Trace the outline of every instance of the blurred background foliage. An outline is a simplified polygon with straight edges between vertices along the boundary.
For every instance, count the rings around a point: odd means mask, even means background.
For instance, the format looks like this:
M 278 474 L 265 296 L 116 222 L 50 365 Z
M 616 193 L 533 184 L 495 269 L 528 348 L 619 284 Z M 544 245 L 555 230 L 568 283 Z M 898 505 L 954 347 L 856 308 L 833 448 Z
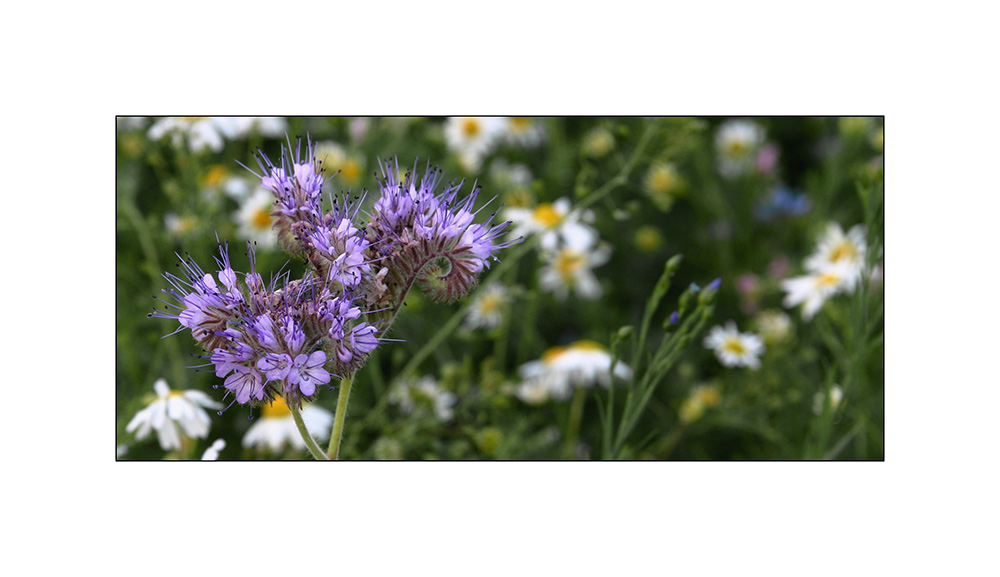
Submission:
M 722 278 L 710 326 L 734 320 L 742 331 L 753 330 L 761 311 L 784 311 L 791 322 L 784 337 L 768 342 L 760 370 L 723 366 L 697 335 L 657 387 L 621 457 L 637 459 L 883 459 L 884 375 L 881 310 L 881 253 L 870 256 L 879 278 L 863 278 L 863 290 L 831 298 L 811 322 L 782 305 L 781 279 L 797 275 L 828 223 L 868 225 L 869 248 L 881 239 L 882 118 L 752 118 L 765 136 L 752 169 L 733 178 L 720 171 L 717 135 L 729 118 L 528 118 L 536 140 L 500 140 L 472 163 L 449 141 L 446 118 L 281 118 L 268 125 L 244 119 L 245 127 L 203 147 L 183 128 L 157 133 L 158 118 L 117 118 L 116 305 L 116 439 L 122 459 L 162 459 L 165 455 L 153 436 L 140 441 L 124 431 L 129 420 L 149 402 L 154 380 L 164 378 L 173 389 L 198 389 L 222 402 L 216 375 L 185 368 L 202 363 L 189 332 L 162 338 L 178 328 L 173 321 L 146 318 L 180 255 L 188 254 L 208 269 L 219 240 L 230 244 L 235 270 L 247 270 L 245 204 L 259 186 L 245 166 L 258 170 L 251 156 L 258 147 L 275 160 L 287 134 L 338 145 L 328 168 L 341 170 L 326 190 L 376 190 L 377 159 L 398 158 L 402 165 L 437 163 L 449 179 L 480 183 L 484 200 L 497 197 L 487 214 L 500 205 L 532 207 L 566 197 L 575 205 L 627 168 L 626 178 L 591 206 L 594 228 L 612 252 L 609 262 L 593 270 L 602 287 L 600 299 L 561 298 L 539 287 L 540 251 L 531 249 L 498 276 L 487 270 L 480 282 L 500 281 L 512 291 L 501 324 L 491 331 L 456 327 L 404 376 L 403 369 L 467 303 L 436 305 L 413 291 L 388 336 L 402 341 L 381 345 L 355 379 L 341 454 L 348 459 L 562 459 L 571 402 L 525 403 L 515 393 L 519 368 L 554 347 L 585 339 L 608 346 L 621 327 L 639 325 L 647 300 L 669 257 L 682 253 L 683 261 L 656 317 L 658 327 L 687 287 Z M 210 437 L 189 440 L 168 458 L 198 458 L 214 438 L 227 440 L 220 459 L 308 458 L 302 451 L 243 448 L 240 441 L 260 415 L 235 405 L 218 417 L 213 411 Z M 599 459 L 606 388 L 588 388 L 573 457 Z M 433 377 L 439 389 L 455 394 L 451 414 L 442 419 L 429 399 L 417 398 L 408 412 L 392 398 L 400 378 Z M 265 276 L 283 267 L 300 276 L 304 267 L 276 249 L 259 248 L 258 268 Z M 324 391 L 316 404 L 334 411 L 337 394 Z M 842 393 L 835 407 L 821 399 L 836 387 Z

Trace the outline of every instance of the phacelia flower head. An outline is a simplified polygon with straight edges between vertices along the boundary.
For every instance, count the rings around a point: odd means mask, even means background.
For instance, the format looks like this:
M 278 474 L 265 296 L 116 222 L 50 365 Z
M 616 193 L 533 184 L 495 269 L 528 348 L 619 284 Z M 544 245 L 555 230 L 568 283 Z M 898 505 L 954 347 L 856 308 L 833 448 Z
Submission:
M 312 224 L 322 218 L 322 189 L 326 181 L 322 161 L 315 159 L 315 145 L 308 139 L 303 155 L 301 139 L 297 139 L 294 157 L 291 151 L 291 145 L 282 149 L 282 157 L 276 166 L 263 152 L 258 150 L 256 160 L 263 174 L 254 173 L 260 180 L 261 185 L 272 193 L 275 199 L 271 215 L 275 220 L 273 225 L 278 233 L 278 238 L 286 252 L 295 255 L 301 255 L 307 252 L 306 240 L 298 237 L 312 229 Z M 297 223 L 306 223 L 296 228 Z
M 284 148 L 278 164 L 258 150 L 259 173 L 253 172 L 274 200 L 270 213 L 258 212 L 260 224 L 269 224 L 277 231 L 280 244 L 287 252 L 304 260 L 308 266 L 303 278 L 292 280 L 288 272 L 277 274 L 267 284 L 255 268 L 254 244 L 248 243 L 251 270 L 240 277 L 230 264 L 227 248 L 221 244 L 216 274 L 207 273 L 189 257 L 181 262 L 182 276 L 165 275 L 170 284 L 164 308 L 149 315 L 178 321 L 182 328 L 190 329 L 224 388 L 240 404 L 266 405 L 279 395 L 292 407 L 313 400 L 321 386 L 360 370 L 386 330 L 414 284 L 436 301 L 451 302 L 469 293 L 498 251 L 521 240 L 499 241 L 510 223 L 492 224 L 493 215 L 483 223 L 476 223 L 478 188 L 459 199 L 460 182 L 438 189 L 443 174 L 430 166 L 423 174 L 402 171 L 395 161 L 381 165 L 380 193 L 370 213 L 361 213 L 365 193 L 331 200 L 332 210 L 323 212 L 322 190 L 327 180 L 311 140 Z
M 443 175 L 437 167 L 429 168 L 418 178 L 415 168 L 400 181 L 393 176 L 399 173 L 395 160 L 382 166 L 381 195 L 375 205 L 372 220 L 367 229 L 368 238 L 382 263 L 388 270 L 387 284 L 391 284 L 386 304 L 398 307 L 410 285 L 415 282 L 423 292 L 438 302 L 452 302 L 466 295 L 477 284 L 477 277 L 499 250 L 517 243 L 522 239 L 504 242 L 497 241 L 510 223 L 491 224 L 495 213 L 482 224 L 473 222 L 477 212 L 474 207 L 479 191 L 478 187 L 460 201 L 457 197 L 464 181 L 457 184 L 450 183 L 440 192 L 436 191 Z
M 351 203 L 347 198 L 342 202 L 335 203 L 334 209 L 321 220 L 308 227 L 299 227 L 308 244 L 313 249 L 309 253 L 309 260 L 316 268 L 321 277 L 336 287 L 347 289 L 356 287 L 362 282 L 362 276 L 371 271 L 371 266 L 366 259 L 366 251 L 371 244 L 362 231 L 355 224 L 360 203 Z
M 226 247 L 220 246 L 218 281 L 189 259 L 183 263 L 187 281 L 167 274 L 174 288 L 165 291 L 175 302 L 161 301 L 168 306 L 149 315 L 178 320 L 183 327 L 189 328 L 206 353 L 204 358 L 211 363 L 217 376 L 224 380 L 221 386 L 241 404 L 265 404 L 279 394 L 297 406 L 314 398 L 320 385 L 328 384 L 335 375 L 346 375 L 358 369 L 378 343 L 379 330 L 367 323 L 357 321 L 363 312 L 353 304 L 354 297 L 341 291 L 331 292 L 322 279 L 310 275 L 290 282 L 287 274 L 274 278 L 267 286 L 256 272 L 253 245 L 247 244 L 252 267 L 241 283 L 231 267 Z

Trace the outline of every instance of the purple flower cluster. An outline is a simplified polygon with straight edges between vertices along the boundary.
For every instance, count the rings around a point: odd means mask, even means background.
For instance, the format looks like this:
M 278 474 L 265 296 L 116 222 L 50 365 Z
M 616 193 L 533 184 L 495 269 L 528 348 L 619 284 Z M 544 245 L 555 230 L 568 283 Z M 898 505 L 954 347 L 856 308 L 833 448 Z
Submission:
M 288 272 L 265 285 L 256 268 L 253 246 L 249 245 L 250 272 L 238 274 L 232 269 L 226 247 L 221 245 L 216 276 L 205 272 L 190 257 L 181 261 L 182 276 L 164 275 L 172 287 L 163 291 L 171 300 L 160 299 L 167 307 L 148 316 L 175 319 L 200 343 L 227 391 L 234 394 L 236 403 L 267 403 L 279 393 L 293 407 L 315 397 L 319 385 L 328 384 L 334 376 L 354 374 L 379 343 L 379 334 L 387 330 L 411 286 L 415 284 L 436 301 L 451 302 L 467 294 L 477 284 L 477 277 L 497 251 L 521 240 L 496 243 L 510 222 L 491 226 L 493 215 L 483 224 L 473 223 L 478 186 L 467 198 L 456 200 L 462 182 L 435 193 L 442 176 L 437 168 L 429 169 L 418 182 L 415 170 L 396 183 L 397 163 L 383 165 L 380 194 L 366 223 L 359 222 L 364 197 L 332 199 L 332 210 L 323 213 L 322 189 L 326 180 L 321 162 L 314 158 L 315 146 L 307 140 L 304 156 L 300 139 L 292 157 L 291 146 L 283 150 L 279 164 L 272 163 L 262 152 L 257 155 L 261 184 L 275 195 L 273 216 L 283 248 L 310 265 L 303 279 L 289 280 Z
M 456 185 L 450 183 L 439 193 L 435 192 L 444 174 L 436 167 L 429 167 L 418 180 L 416 168 L 407 172 L 402 182 L 395 180 L 400 168 L 394 161 L 381 166 L 382 177 L 379 181 L 381 195 L 374 207 L 374 213 L 366 232 L 371 245 L 381 247 L 377 252 L 393 282 L 386 302 L 398 308 L 411 283 L 416 282 L 423 292 L 438 302 L 452 302 L 468 294 L 477 285 L 477 276 L 499 250 L 520 242 L 521 238 L 503 243 L 496 242 L 509 225 L 509 221 L 490 226 L 496 211 L 482 224 L 472 222 L 477 213 L 472 210 L 480 190 L 477 185 L 463 200 L 456 200 L 464 181 Z
M 235 395 L 236 403 L 268 402 L 280 393 L 288 403 L 300 404 L 302 400 L 311 400 L 317 394 L 317 385 L 329 383 L 335 374 L 347 375 L 360 368 L 365 358 L 378 344 L 377 329 L 368 323 L 358 321 L 362 314 L 350 295 L 341 291 L 332 292 L 315 277 L 309 276 L 301 280 L 288 281 L 287 275 L 265 286 L 255 268 L 253 248 L 250 244 L 251 272 L 245 274 L 242 284 L 230 266 L 226 247 L 220 246 L 218 282 L 190 259 L 183 261 L 184 278 L 165 274 L 172 287 L 163 291 L 176 302 L 160 299 L 166 306 L 149 316 L 175 319 L 189 329 L 208 354 L 205 358 L 214 365 L 216 376 L 225 379 L 223 387 Z

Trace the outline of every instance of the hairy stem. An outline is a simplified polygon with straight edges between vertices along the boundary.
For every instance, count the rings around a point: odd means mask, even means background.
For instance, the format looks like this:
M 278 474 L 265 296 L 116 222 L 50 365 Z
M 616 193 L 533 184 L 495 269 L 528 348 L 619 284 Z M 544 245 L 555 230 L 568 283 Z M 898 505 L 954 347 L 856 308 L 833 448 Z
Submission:
M 309 432 L 302 418 L 300 410 L 296 405 L 289 403 L 289 409 L 292 415 L 294 421 L 301 436 L 305 442 L 308 449 L 315 459 L 320 460 L 328 460 L 326 455 L 313 438 Z
M 341 440 L 344 426 L 349 398 L 352 386 L 353 375 L 349 375 L 341 380 L 340 388 L 333 427 L 329 446 L 326 457 L 332 460 L 338 460 Z

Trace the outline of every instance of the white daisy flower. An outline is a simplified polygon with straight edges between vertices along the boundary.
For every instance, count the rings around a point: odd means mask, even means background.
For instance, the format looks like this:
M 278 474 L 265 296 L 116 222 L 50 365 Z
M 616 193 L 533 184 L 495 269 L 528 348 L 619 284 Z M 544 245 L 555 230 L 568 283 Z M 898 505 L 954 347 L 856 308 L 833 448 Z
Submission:
M 196 390 L 172 391 L 164 379 L 158 379 L 153 386 L 156 397 L 149 405 L 136 414 L 126 427 L 126 433 L 135 432 L 135 438 L 142 441 L 152 430 L 156 431 L 161 448 L 165 451 L 181 448 L 181 434 L 194 439 L 207 437 L 211 424 L 210 419 L 204 408 L 221 409 L 222 405 L 215 402 L 207 394 Z
M 267 250 L 277 245 L 277 232 L 272 228 L 273 220 L 271 214 L 275 200 L 273 195 L 268 189 L 258 188 L 243 200 L 239 210 L 233 216 L 238 224 L 237 234 L 245 239 L 257 242 L 259 248 Z
M 247 431 L 242 440 L 243 448 L 265 447 L 277 453 L 289 446 L 293 449 L 301 451 L 306 450 L 306 445 L 286 403 L 281 396 L 277 396 L 270 404 L 261 406 L 260 418 Z M 300 413 L 308 431 L 318 442 L 329 439 L 334 417 L 330 411 L 318 406 L 305 404 Z
M 781 281 L 781 287 L 786 293 L 783 304 L 787 309 L 802 305 L 802 315 L 805 320 L 812 319 L 828 298 L 842 292 L 852 292 L 860 274 L 860 269 L 849 262 L 845 262 L 835 265 L 830 265 L 819 271 Z
M 490 166 L 491 177 L 500 189 L 507 189 L 527 187 L 532 182 L 533 178 L 530 168 L 523 164 L 518 163 L 512 165 L 502 158 L 498 158 L 493 161 Z
M 218 460 L 219 455 L 226 445 L 226 441 L 223 439 L 217 439 L 213 444 L 206 449 L 202 456 L 201 460 L 212 461 Z
M 610 258 L 610 249 L 606 246 L 600 245 L 590 250 L 567 247 L 555 252 L 544 252 L 545 264 L 539 273 L 539 285 L 543 290 L 554 293 L 558 299 L 565 299 L 572 290 L 580 299 L 593 300 L 600 298 L 602 291 L 601 284 L 591 270 L 606 263 Z
M 760 357 L 766 350 L 763 340 L 757 335 L 753 333 L 740 333 L 734 321 L 728 321 L 725 327 L 717 326 L 712 328 L 703 343 L 706 348 L 713 349 L 719 361 L 726 367 L 748 367 L 755 370 L 761 366 Z
M 175 236 L 182 237 L 187 235 L 194 231 L 198 226 L 198 217 L 193 215 L 180 216 L 172 212 L 166 214 L 164 218 L 164 222 L 166 230 Z
M 541 405 L 548 401 L 551 397 L 555 397 L 549 382 L 544 379 L 538 378 L 531 378 L 525 377 L 525 380 L 518 385 L 515 391 L 515 395 L 524 402 L 531 405 Z M 533 373 L 536 369 L 529 367 L 527 373 Z M 541 369 L 540 361 L 532 361 L 538 364 L 536 368 Z
M 565 347 L 553 347 L 546 351 L 540 359 L 526 363 L 519 368 L 519 374 L 522 380 L 515 394 L 525 402 L 531 404 L 540 404 L 551 398 L 558 401 L 568 399 L 574 386 L 589 388 L 595 384 L 610 387 L 612 378 L 611 369 L 612 357 L 609 351 L 602 345 L 593 341 L 582 340 Z M 614 366 L 613 375 L 621 379 L 631 379 L 632 369 L 620 361 Z
M 503 136 L 505 141 L 514 145 L 530 148 L 535 148 L 539 146 L 544 139 L 544 128 L 541 122 L 534 118 L 528 117 L 508 117 L 505 124 Z
M 483 159 L 492 149 L 505 127 L 505 119 L 496 117 L 450 117 L 445 121 L 444 132 L 448 148 L 458 155 L 460 162 L 465 170 L 472 172 L 478 171 Z
M 584 154 L 590 157 L 597 158 L 603 157 L 614 149 L 615 145 L 615 138 L 611 131 L 605 126 L 599 126 L 591 130 L 583 137 L 582 146 L 582 150 Z
M 227 117 L 166 117 L 158 120 L 149 128 L 147 135 L 150 140 L 158 140 L 169 135 L 174 146 L 179 147 L 183 145 L 186 138 L 189 147 L 194 152 L 201 152 L 208 150 L 215 152 L 221 151 L 227 139 L 233 139 L 239 132 L 239 119 Z
M 509 292 L 503 284 L 496 282 L 476 291 L 473 301 L 469 308 L 465 321 L 465 326 L 471 330 L 479 329 L 492 330 L 499 326 L 502 318 L 503 305 L 510 301 Z
M 256 179 L 252 180 L 242 176 L 228 176 L 220 184 L 220 188 L 224 194 L 242 205 L 242 204 L 260 184 L 260 179 Z
M 436 417 L 442 421 L 452 420 L 453 414 L 453 408 L 458 399 L 455 393 L 445 390 L 429 375 L 415 381 L 411 380 L 400 381 L 393 389 L 390 394 L 390 401 L 398 405 L 401 411 L 406 414 L 410 414 L 418 405 L 423 404 L 431 406 Z
M 861 225 L 854 225 L 846 234 L 838 223 L 830 222 L 818 242 L 816 251 L 805 261 L 805 268 L 812 272 L 819 272 L 829 267 L 846 263 L 859 269 L 863 268 L 866 249 L 865 227 Z
M 148 117 L 116 117 L 116 131 L 120 132 L 125 131 L 136 131 L 144 128 L 148 120 Z
M 783 312 L 778 310 L 766 310 L 758 313 L 754 318 L 754 323 L 758 331 L 764 340 L 766 345 L 773 345 L 785 342 L 791 338 L 793 330 L 792 322 L 789 316 Z
M 333 141 L 323 141 L 316 144 L 314 155 L 316 159 L 322 162 L 327 174 L 332 175 L 337 172 L 336 181 L 339 186 L 344 185 L 348 188 L 358 185 L 365 168 L 363 158 L 355 154 L 349 154 L 346 148 Z
M 503 217 L 513 222 L 514 226 L 510 237 L 527 236 L 541 233 L 540 246 L 543 250 L 553 251 L 563 246 L 567 246 L 585 250 L 595 244 L 598 236 L 596 230 L 586 223 L 594 221 L 593 211 L 573 210 L 569 199 L 564 197 L 552 203 L 542 203 L 533 208 L 514 207 L 505 209 Z
M 265 137 L 274 138 L 284 136 L 288 128 L 287 121 L 282 117 L 239 117 L 234 119 L 235 131 L 235 137 L 240 138 L 246 137 L 256 132 Z
M 751 120 L 740 119 L 726 121 L 717 130 L 715 140 L 718 162 L 718 169 L 723 176 L 731 178 L 749 173 L 754 169 L 757 151 L 764 141 L 765 136 L 763 128 Z

